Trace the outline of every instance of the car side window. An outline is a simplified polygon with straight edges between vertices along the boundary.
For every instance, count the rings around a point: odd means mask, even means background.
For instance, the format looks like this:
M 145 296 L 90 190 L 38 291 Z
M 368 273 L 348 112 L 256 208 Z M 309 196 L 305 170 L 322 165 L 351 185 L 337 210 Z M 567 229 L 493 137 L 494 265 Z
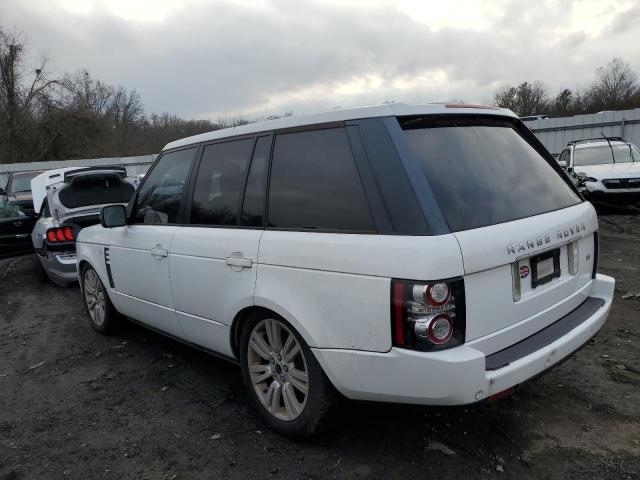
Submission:
M 191 224 L 223 226 L 237 224 L 240 202 L 248 165 L 254 143 L 254 138 L 248 138 L 209 145 L 205 147 L 197 174 L 191 210 Z
M 0 220 L 7 219 L 13 219 L 26 216 L 26 214 L 19 209 L 15 204 L 5 199 L 0 202 Z
M 140 189 L 134 211 L 133 223 L 152 224 L 169 224 L 177 222 L 180 207 L 184 200 L 187 178 L 194 156 L 196 147 L 164 154 L 150 172 Z
M 246 185 L 240 222 L 241 225 L 258 227 L 263 225 L 265 184 L 265 177 L 267 170 L 267 164 L 270 152 L 271 142 L 271 137 L 264 136 L 258 138 L 254 151 Z
M 563 167 L 568 167 L 569 153 L 568 149 L 564 149 L 566 150 L 563 150 L 559 157 L 559 164 Z
M 376 229 L 354 160 L 345 128 L 325 129 L 281 134 L 276 136 L 270 177 L 268 213 L 268 225 L 275 228 L 343 231 L 374 232 Z

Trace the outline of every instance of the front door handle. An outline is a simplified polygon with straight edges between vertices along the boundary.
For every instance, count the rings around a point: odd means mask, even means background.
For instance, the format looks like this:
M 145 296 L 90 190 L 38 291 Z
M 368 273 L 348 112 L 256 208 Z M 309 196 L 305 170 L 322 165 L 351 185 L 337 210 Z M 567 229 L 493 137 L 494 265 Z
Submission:
M 150 252 L 153 257 L 159 260 L 163 258 L 168 256 L 168 250 L 162 248 L 161 245 L 157 245 L 151 249 Z
M 226 265 L 230 266 L 234 271 L 240 271 L 245 268 L 251 268 L 253 263 L 251 258 L 245 258 L 241 252 L 233 252 L 230 257 L 225 257 L 225 261 Z

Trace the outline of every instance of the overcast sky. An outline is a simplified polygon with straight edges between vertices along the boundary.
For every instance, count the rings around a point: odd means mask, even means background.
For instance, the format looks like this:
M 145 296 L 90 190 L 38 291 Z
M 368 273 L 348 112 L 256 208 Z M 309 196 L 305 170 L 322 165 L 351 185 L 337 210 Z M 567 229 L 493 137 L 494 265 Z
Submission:
M 574 88 L 586 85 L 593 78 L 594 70 L 614 57 L 622 57 L 640 74 L 640 0 L 475 0 L 396 0 L 330 0 L 326 1 L 276 0 L 211 1 L 195 0 L 0 0 L 0 26 L 5 30 L 23 32 L 31 52 L 49 57 L 55 74 L 87 68 L 95 78 L 136 90 L 141 94 L 147 113 L 164 111 L 191 118 L 218 118 L 236 115 L 256 116 L 293 111 L 297 114 L 358 105 L 382 103 L 387 100 L 420 103 L 455 99 L 470 102 L 488 102 L 498 87 L 527 80 L 541 80 L 554 92 L 562 87 Z

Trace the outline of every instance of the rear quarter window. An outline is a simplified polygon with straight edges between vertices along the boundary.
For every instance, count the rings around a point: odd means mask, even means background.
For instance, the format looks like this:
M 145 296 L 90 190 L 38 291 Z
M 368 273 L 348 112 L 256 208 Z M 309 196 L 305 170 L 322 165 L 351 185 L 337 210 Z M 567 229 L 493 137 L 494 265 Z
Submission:
M 477 117 L 449 117 L 433 119 L 425 118 L 399 119 L 412 152 L 432 189 L 451 231 L 461 231 L 510 221 L 560 209 L 579 203 L 581 199 L 572 188 L 536 149 L 523 138 L 510 121 Z
M 330 128 L 318 130 L 280 134 L 276 136 L 271 171 L 268 210 L 268 226 L 276 228 L 310 230 L 368 232 L 377 231 L 374 223 L 354 159 L 346 132 L 344 128 Z

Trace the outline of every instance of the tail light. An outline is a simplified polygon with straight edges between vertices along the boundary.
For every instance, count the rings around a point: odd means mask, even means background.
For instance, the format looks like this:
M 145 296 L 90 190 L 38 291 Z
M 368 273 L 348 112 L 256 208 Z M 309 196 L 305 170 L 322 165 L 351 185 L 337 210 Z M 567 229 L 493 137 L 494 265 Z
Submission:
M 395 346 L 420 350 L 429 350 L 447 348 L 464 343 L 466 326 L 465 313 L 464 284 L 462 279 L 431 282 L 417 282 L 401 280 L 392 280 L 391 287 L 391 312 L 393 345 Z
M 47 230 L 46 235 L 46 239 L 48 243 L 53 244 L 72 242 L 75 241 L 76 235 L 72 226 L 63 226 L 61 227 L 51 228 Z

